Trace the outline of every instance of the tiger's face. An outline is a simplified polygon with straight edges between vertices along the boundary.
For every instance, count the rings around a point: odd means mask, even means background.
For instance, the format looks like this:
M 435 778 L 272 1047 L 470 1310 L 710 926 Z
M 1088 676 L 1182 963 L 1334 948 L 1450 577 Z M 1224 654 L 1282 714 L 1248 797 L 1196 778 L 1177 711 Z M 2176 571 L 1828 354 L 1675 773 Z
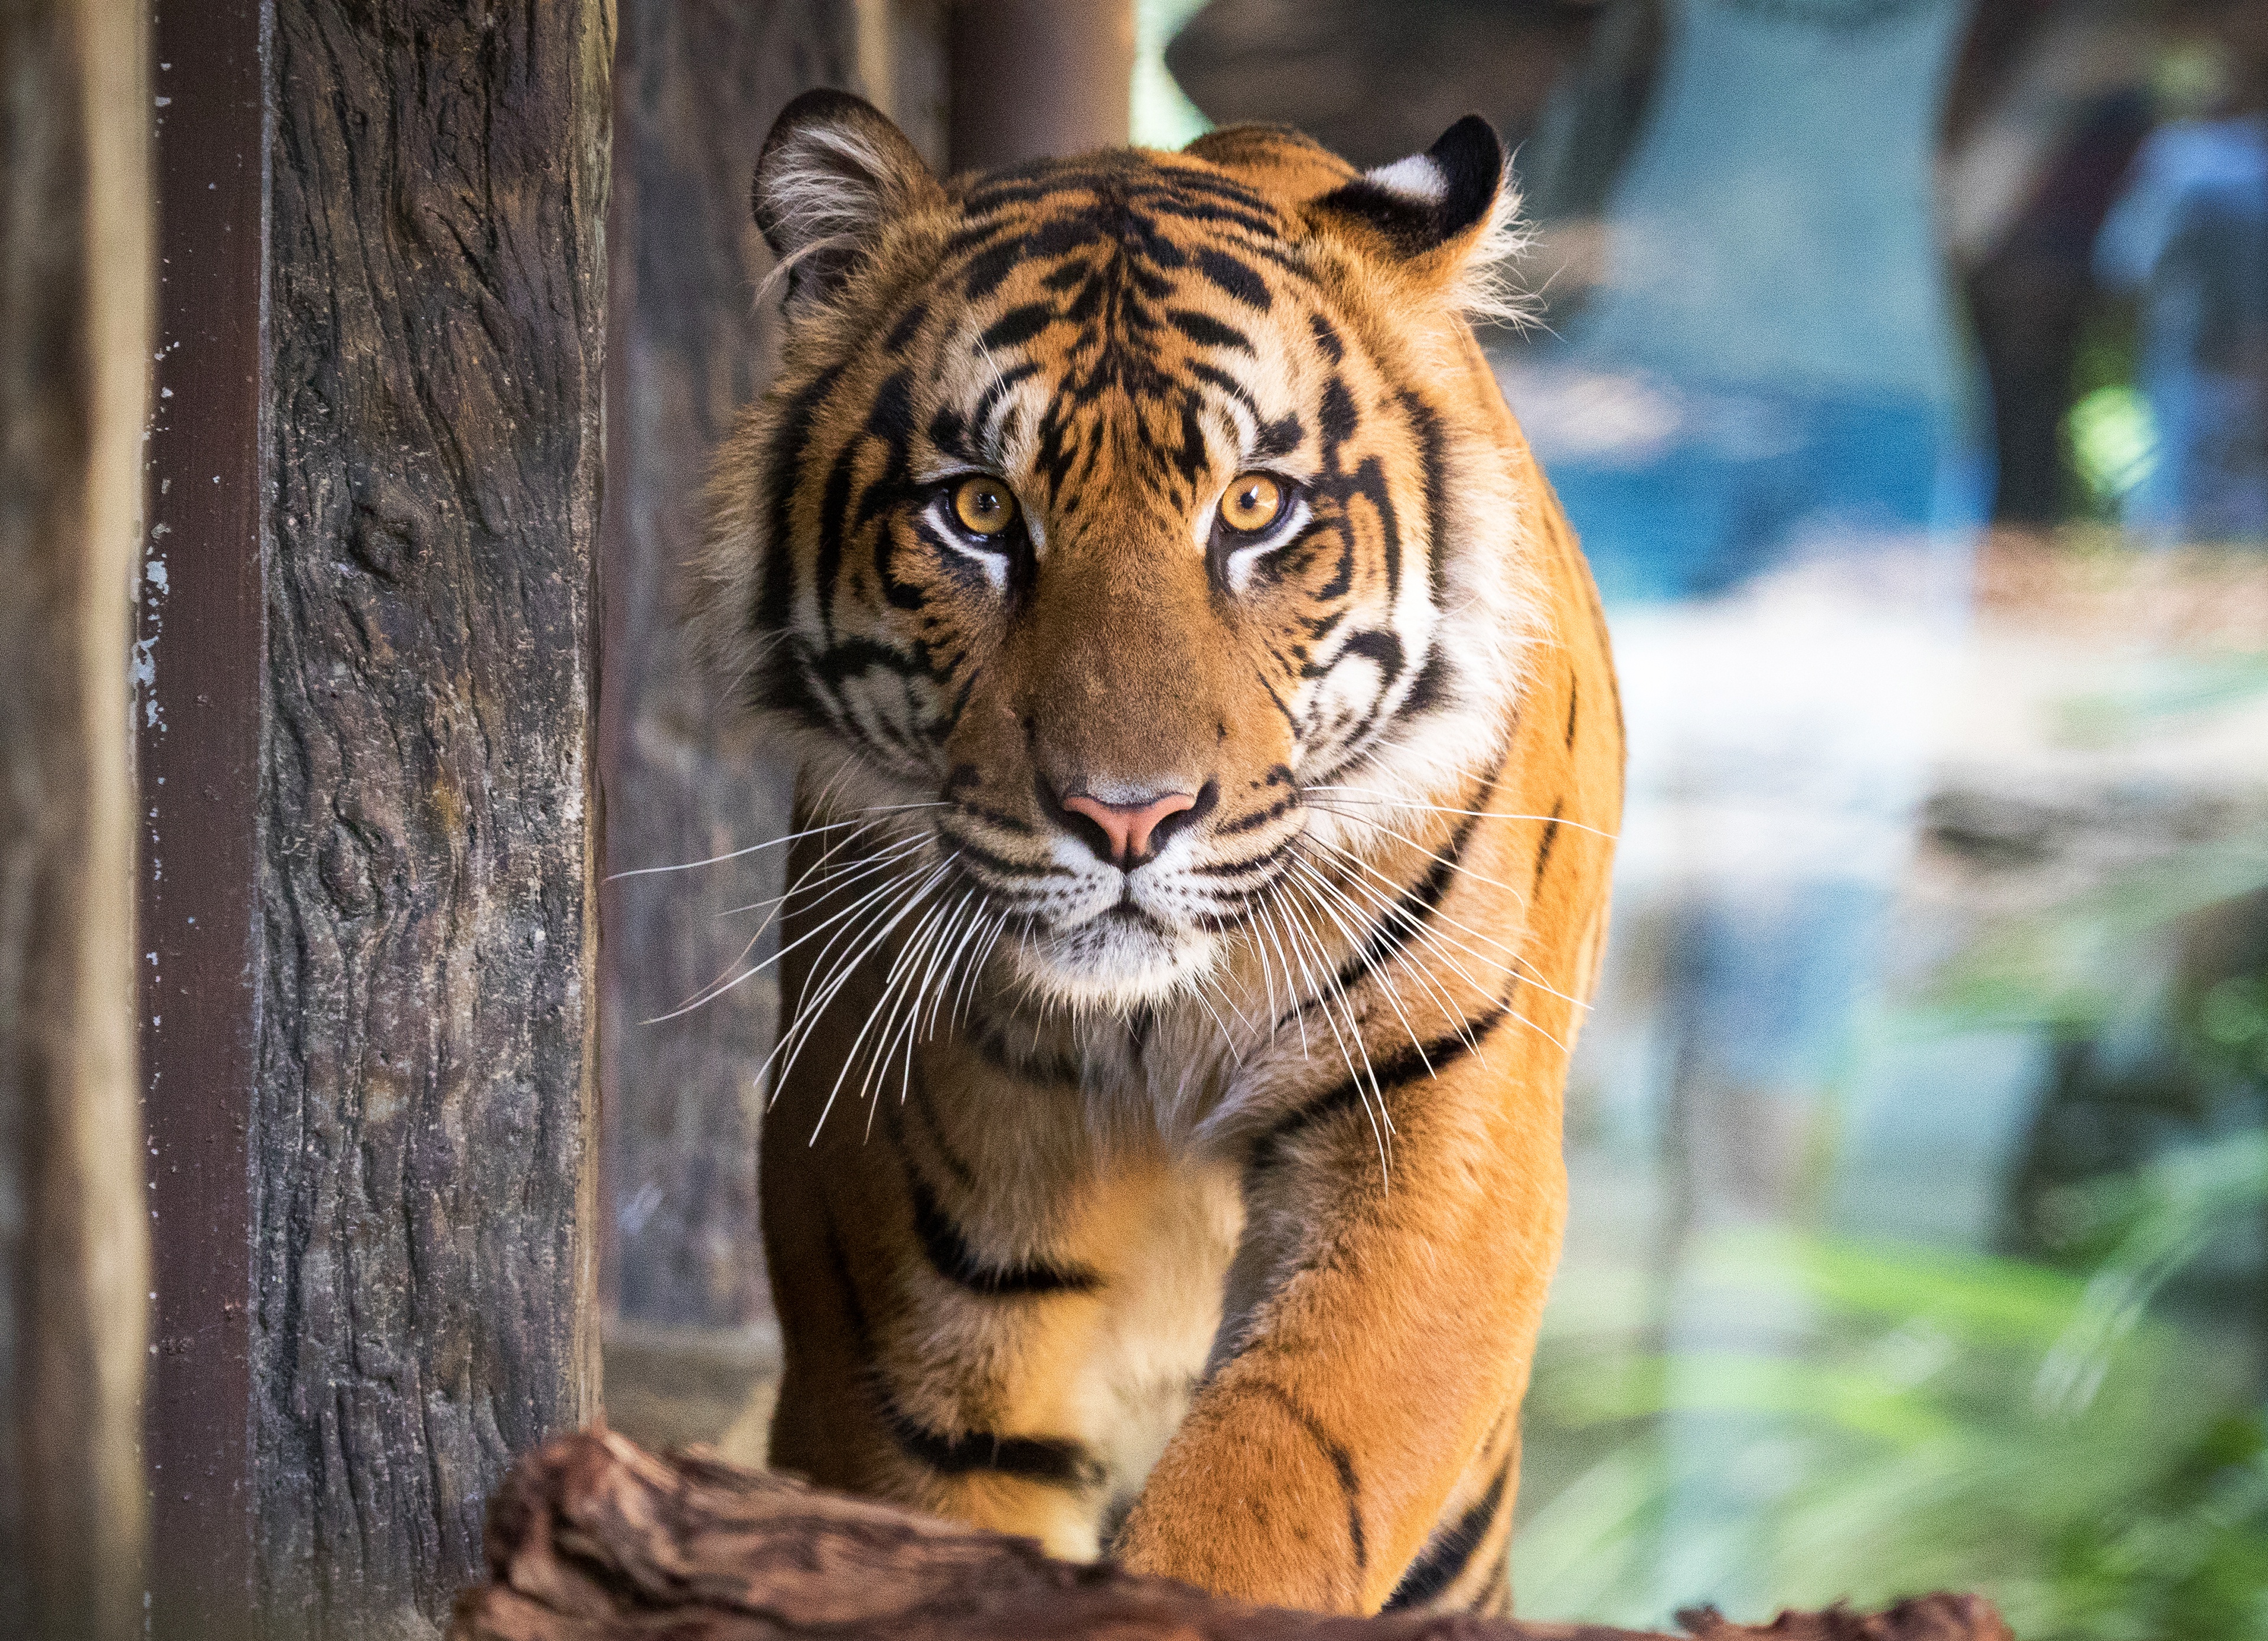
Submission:
M 925 832 L 934 868 L 1014 923 L 1008 959 L 1043 997 L 1123 1005 L 1156 1000 L 1205 974 L 1326 816 L 1310 794 L 1395 762 L 1454 757 L 1455 600 L 1501 604 L 1500 576 L 1458 563 L 1450 488 L 1462 440 L 1408 383 L 1469 334 L 1447 284 L 1501 210 L 1502 151 L 1481 121 L 1457 126 L 1432 153 L 1365 178 L 1301 138 L 1225 132 L 1178 156 L 1123 151 L 939 185 L 883 117 L 857 99 L 816 92 L 806 120 L 784 120 L 758 173 L 757 216 L 792 269 L 789 355 L 778 386 L 725 456 L 718 482 L 708 637 L 747 676 L 755 700 L 835 754 L 834 790 Z

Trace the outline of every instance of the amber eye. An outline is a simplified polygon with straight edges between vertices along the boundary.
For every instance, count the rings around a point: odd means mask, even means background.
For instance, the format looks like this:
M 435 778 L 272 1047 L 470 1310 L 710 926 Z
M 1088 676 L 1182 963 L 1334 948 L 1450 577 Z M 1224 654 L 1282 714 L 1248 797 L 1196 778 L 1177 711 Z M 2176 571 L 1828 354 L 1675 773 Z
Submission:
M 976 536 L 994 536 L 1007 529 L 1018 517 L 1018 506 L 1012 493 L 1005 482 L 994 476 L 979 475 L 961 481 L 953 492 L 953 510 L 961 526 Z
M 1247 473 L 1237 477 L 1224 493 L 1219 503 L 1219 519 L 1230 529 L 1242 534 L 1258 534 L 1274 524 L 1283 512 L 1285 498 L 1284 487 L 1278 480 L 1261 473 Z

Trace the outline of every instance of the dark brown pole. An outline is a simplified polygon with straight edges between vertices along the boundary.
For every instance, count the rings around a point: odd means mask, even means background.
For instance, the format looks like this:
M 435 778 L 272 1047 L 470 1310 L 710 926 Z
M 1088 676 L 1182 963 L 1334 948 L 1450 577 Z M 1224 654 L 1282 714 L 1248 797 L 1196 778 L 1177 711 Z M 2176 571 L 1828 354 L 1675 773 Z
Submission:
M 151 346 L 150 188 L 141 11 L 96 0 L 0 0 L 0 1628 L 41 1641 L 124 1641 L 141 1633 L 145 1514 L 139 1429 L 147 1338 L 148 1238 L 134 1059 L 133 806 L 125 669 Z
M 248 1331 L 248 1128 L 254 1062 L 261 636 L 260 566 L 265 97 L 260 0 L 158 0 L 152 43 L 159 239 L 156 390 L 147 453 L 145 549 L 135 661 L 142 822 L 140 892 L 143 1079 L 148 1133 L 155 1302 L 145 1453 L 151 1494 L 151 1634 L 201 1640 L 243 1633 L 251 1615 Z
M 1133 0 L 962 0 L 952 9 L 949 25 L 949 151 L 954 170 L 983 169 L 1124 143 L 1129 140 L 1135 33 Z

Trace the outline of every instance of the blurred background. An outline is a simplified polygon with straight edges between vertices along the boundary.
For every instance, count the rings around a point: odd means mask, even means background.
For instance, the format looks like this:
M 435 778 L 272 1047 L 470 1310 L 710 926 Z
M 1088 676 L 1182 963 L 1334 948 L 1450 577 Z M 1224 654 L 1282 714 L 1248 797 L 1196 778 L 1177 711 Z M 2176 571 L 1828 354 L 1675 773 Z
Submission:
M 1632 747 L 1613 953 L 1569 1098 L 1573 1218 L 1528 1412 L 1514 1589 L 1526 1615 L 1654 1624 L 1702 1600 L 1742 1614 L 1947 1586 L 1988 1592 L 2029 1641 L 2268 1635 L 2268 4 L 2034 0 L 1138 0 L 1130 99 L 1136 141 L 1176 147 L 1216 122 L 1288 121 L 1366 166 L 1413 153 L 1476 109 L 1510 138 L 1536 242 L 1521 273 L 1534 321 L 1486 339 L 1506 388 L 1584 539 L 1611 611 Z M 942 94 L 954 70 L 936 0 L 874 0 L 848 50 L 698 5 L 629 8 L 618 61 L 610 400 L 610 563 L 663 566 L 683 555 L 700 456 L 764 374 L 777 334 L 743 294 L 763 261 L 747 230 L 683 202 L 735 191 L 770 114 L 798 85 L 840 75 L 876 93 L 935 160 L 986 151 Z M 691 1017 L 645 1026 L 730 965 L 777 868 L 762 854 L 696 872 L 615 880 L 607 891 L 608 1404 L 617 1428 L 760 1458 L 777 1339 L 755 1259 L 754 1085 L 776 1008 L 761 981 Z M 722 731 L 670 648 L 666 599 L 632 578 L 610 606 L 608 850 L 617 871 L 725 855 L 784 828 L 784 773 Z M 706 115 L 670 77 L 741 53 Z
M 1744 1613 L 1949 1586 L 1989 1592 L 2027 1638 L 2268 1636 L 2268 5 L 2101 0 L 1217 0 L 1153 7 L 1166 74 L 1137 72 L 1137 140 L 1174 144 L 1209 121 L 1286 121 L 1367 166 L 1417 151 L 1469 108 L 1507 133 L 1535 226 L 1533 326 L 1490 339 L 1501 379 L 1584 539 L 1613 618 L 1632 748 L 1610 975 L 1585 1034 L 1568 1115 L 1574 1215 L 1529 1409 L 1514 1588 L 1526 1615 L 1653 1623 L 1704 1599 Z

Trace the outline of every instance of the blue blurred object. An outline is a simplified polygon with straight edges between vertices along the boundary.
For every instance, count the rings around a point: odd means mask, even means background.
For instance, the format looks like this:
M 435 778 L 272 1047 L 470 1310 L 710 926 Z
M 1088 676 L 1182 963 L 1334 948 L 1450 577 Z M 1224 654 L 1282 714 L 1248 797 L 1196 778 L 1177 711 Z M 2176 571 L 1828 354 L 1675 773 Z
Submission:
M 1636 463 L 1563 458 L 1550 467 L 1554 482 L 1587 544 L 1603 597 L 1611 604 L 1716 598 L 1789 563 L 1804 540 L 1911 538 L 1957 518 L 1963 526 L 1976 522 L 1973 501 L 1945 502 L 1946 469 L 1970 453 L 1949 440 L 1948 413 L 1913 395 L 1865 396 L 1760 384 L 1680 394 L 1682 420 L 1690 424 L 1657 453 Z
M 1570 329 L 1560 367 L 1637 374 L 1673 396 L 1678 425 L 1642 451 L 1560 448 L 1547 421 L 1535 432 L 1609 600 L 1673 600 L 1719 595 L 1777 568 L 1821 523 L 1874 537 L 1951 532 L 1959 551 L 1982 513 L 1980 430 L 1935 228 L 1933 164 L 1942 87 L 1968 8 L 1966 0 L 1676 0 L 1657 106 L 1609 208 L 1609 266 L 1602 291 Z
M 2140 386 L 2151 408 L 2157 444 L 2155 461 L 2125 497 L 2125 521 L 2138 534 L 2162 547 L 2186 541 L 2268 545 L 2268 120 L 2253 116 L 2172 122 L 2151 135 L 2138 155 L 2127 188 L 2105 222 L 2095 249 L 2098 276 L 2109 286 L 2140 294 Z

